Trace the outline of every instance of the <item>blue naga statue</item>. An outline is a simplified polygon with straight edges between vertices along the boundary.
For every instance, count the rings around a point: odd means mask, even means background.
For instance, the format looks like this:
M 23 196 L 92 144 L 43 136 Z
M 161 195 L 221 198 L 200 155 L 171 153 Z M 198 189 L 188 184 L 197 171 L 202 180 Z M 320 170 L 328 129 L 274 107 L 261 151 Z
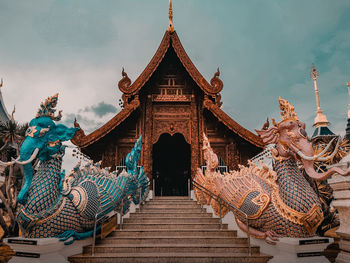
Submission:
M 126 212 L 130 204 L 129 196 L 136 205 L 147 197 L 148 189 L 148 179 L 142 169 L 138 169 L 137 165 L 141 151 L 141 136 L 135 143 L 134 147 L 127 157 L 126 163 L 127 169 L 118 176 L 116 172 L 109 172 L 109 168 L 100 169 L 100 163 L 95 164 L 89 163 L 80 169 L 80 163 L 74 167 L 72 172 L 66 176 L 64 171 L 61 172 L 62 158 L 65 152 L 65 146 L 61 143 L 72 139 L 79 128 L 69 128 L 61 124 L 54 124 L 61 119 L 61 112 L 55 117 L 55 109 L 58 98 L 58 93 L 41 104 L 36 117 L 32 119 L 26 132 L 26 136 L 20 150 L 20 157 L 12 161 L 23 165 L 25 181 L 17 199 L 20 205 L 17 216 L 17 220 L 25 237 L 33 238 L 60 237 L 62 241 L 70 240 L 66 244 L 72 243 L 75 239 L 81 239 L 91 236 L 96 214 L 103 216 L 114 210 Z M 40 161 L 37 172 L 33 174 L 32 162 L 37 157 Z

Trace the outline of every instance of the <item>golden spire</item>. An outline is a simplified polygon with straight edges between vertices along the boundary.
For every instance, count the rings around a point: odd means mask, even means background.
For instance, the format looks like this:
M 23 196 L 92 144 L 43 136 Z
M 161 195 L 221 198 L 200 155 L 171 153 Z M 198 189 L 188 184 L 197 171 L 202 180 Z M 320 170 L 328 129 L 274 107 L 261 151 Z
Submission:
M 326 117 L 323 113 L 320 106 L 319 93 L 317 85 L 317 78 L 319 75 L 317 70 L 315 66 L 313 64 L 310 72 L 310 76 L 313 80 L 314 81 L 314 85 L 316 100 L 317 110 L 317 114 L 314 120 L 314 126 L 319 127 L 324 126 L 328 126 L 329 123 Z
M 172 4 L 172 0 L 169 0 L 169 23 L 168 30 L 171 34 L 172 33 L 174 32 L 173 19 Z

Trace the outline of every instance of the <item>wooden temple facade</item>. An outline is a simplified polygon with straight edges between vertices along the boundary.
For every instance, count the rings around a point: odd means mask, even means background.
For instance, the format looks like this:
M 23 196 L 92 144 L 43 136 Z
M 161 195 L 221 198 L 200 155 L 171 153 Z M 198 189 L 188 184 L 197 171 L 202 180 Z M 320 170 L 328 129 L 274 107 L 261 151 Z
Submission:
M 223 87 L 223 83 L 219 77 L 219 69 L 208 83 L 192 62 L 185 51 L 176 32 L 169 27 L 164 36 L 154 56 L 139 77 L 133 83 L 123 68 L 122 77 L 118 84 L 124 105 L 123 109 L 114 117 L 104 125 L 87 136 L 81 128 L 72 140 L 81 150 L 95 161 L 102 160 L 102 166 L 114 168 L 122 164 L 127 154 L 133 146 L 136 139 L 142 134 L 143 148 L 140 163 L 150 179 L 154 179 L 163 192 L 158 194 L 178 195 L 187 185 L 187 179 L 194 176 L 196 169 L 204 165 L 202 150 L 203 132 L 208 136 L 212 147 L 220 158 L 221 165 L 233 170 L 240 164 L 245 164 L 247 160 L 260 152 L 264 146 L 259 137 L 241 126 L 227 115 L 221 108 L 220 93 Z

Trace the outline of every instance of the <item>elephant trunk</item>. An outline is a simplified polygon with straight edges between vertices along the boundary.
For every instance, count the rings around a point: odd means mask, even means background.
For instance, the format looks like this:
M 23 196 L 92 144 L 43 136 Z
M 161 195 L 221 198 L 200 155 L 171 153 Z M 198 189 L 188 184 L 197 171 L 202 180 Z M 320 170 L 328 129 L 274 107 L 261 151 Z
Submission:
M 36 145 L 34 140 L 33 140 L 29 137 L 30 138 L 27 137 L 23 143 L 20 150 L 20 156 L 19 161 L 15 161 L 18 163 L 23 165 L 24 175 L 24 183 L 21 190 L 18 195 L 17 200 L 20 204 L 25 204 L 27 199 L 27 193 L 32 182 L 33 172 L 32 164 L 31 162 L 35 159 L 39 152 L 39 150 L 40 145 Z M 39 147 L 35 147 L 35 146 L 39 146 Z
M 345 171 L 340 168 L 336 167 L 333 167 L 325 172 L 321 173 L 316 172 L 314 168 L 314 164 L 313 161 L 303 160 L 302 160 L 305 170 L 309 177 L 316 180 L 325 180 L 335 173 L 337 173 L 344 176 L 349 174 L 350 173 L 350 169 L 346 170 Z
M 24 205 L 26 203 L 27 197 L 27 193 L 31 185 L 33 174 L 32 164 L 30 163 L 23 165 L 24 175 L 24 183 L 22 188 L 18 195 L 17 200 L 20 204 Z
M 319 174 L 316 170 L 315 172 L 314 164 L 314 160 L 318 160 L 320 159 L 320 155 L 324 154 L 325 150 L 329 148 L 330 144 L 332 143 L 334 139 L 326 146 L 326 148 L 321 154 L 315 155 L 314 154 L 314 150 L 311 143 L 307 142 L 307 140 L 300 140 L 299 145 L 298 143 L 298 148 L 295 145 L 291 144 L 290 146 L 293 151 L 298 155 L 299 155 L 304 166 L 306 172 L 310 178 L 317 180 L 324 180 L 336 173 L 338 173 L 341 175 L 346 175 L 350 173 L 350 169 L 349 169 L 345 171 L 337 167 L 334 167 L 325 172 Z M 326 158 L 330 158 L 334 156 L 337 151 L 339 144 L 339 138 L 336 146 L 335 149 L 332 154 L 326 157 Z

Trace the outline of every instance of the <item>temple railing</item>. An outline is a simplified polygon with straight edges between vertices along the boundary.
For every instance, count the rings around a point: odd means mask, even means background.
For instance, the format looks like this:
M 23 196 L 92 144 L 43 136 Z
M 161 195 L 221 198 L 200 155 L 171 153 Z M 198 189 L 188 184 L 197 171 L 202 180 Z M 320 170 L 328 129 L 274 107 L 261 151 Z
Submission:
M 266 165 L 271 168 L 272 168 L 273 159 L 271 151 L 275 146 L 272 144 L 268 145 L 263 151 L 252 158 L 251 157 L 250 161 L 255 164 L 259 167 L 260 167 L 260 161 L 261 161 Z
M 240 209 L 229 203 L 203 186 L 199 184 L 195 181 L 193 179 L 192 184 L 192 186 L 196 188 L 202 192 L 204 194 L 209 196 L 213 199 L 218 202 L 219 206 L 220 225 L 220 229 L 222 229 L 222 207 L 226 207 L 229 210 L 242 221 L 245 221 L 247 228 L 246 235 L 247 233 L 248 250 L 248 254 L 251 255 L 251 245 L 249 231 L 249 221 L 248 214 L 247 214 Z M 203 205 L 201 201 L 202 200 L 197 200 L 197 202 L 200 202 L 201 206 Z M 190 187 L 189 189 L 189 198 L 190 196 Z M 190 179 L 188 184 L 190 185 Z

